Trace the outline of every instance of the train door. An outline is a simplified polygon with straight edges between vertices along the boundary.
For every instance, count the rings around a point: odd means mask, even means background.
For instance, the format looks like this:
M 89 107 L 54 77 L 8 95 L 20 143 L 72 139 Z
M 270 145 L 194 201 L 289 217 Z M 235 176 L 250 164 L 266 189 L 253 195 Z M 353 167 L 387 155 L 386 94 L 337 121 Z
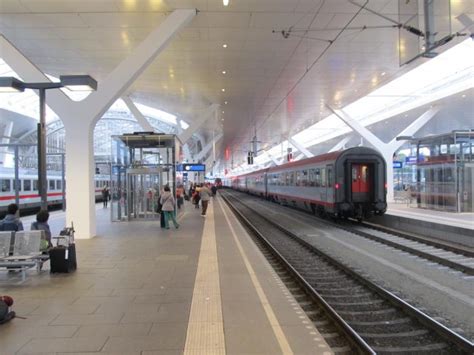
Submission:
M 370 197 L 372 180 L 372 170 L 370 164 L 364 163 L 353 163 L 351 167 L 351 182 L 352 202 L 370 202 Z

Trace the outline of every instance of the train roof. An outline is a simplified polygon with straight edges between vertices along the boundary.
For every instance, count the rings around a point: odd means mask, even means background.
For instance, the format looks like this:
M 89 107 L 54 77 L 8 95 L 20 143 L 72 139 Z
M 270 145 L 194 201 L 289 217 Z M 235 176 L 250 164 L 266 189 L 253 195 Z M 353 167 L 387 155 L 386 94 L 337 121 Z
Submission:
M 371 148 L 365 147 L 353 147 L 347 149 L 328 153 L 309 158 L 287 163 L 280 165 L 259 170 L 255 171 L 239 176 L 240 177 L 252 176 L 256 175 L 260 175 L 266 172 L 272 172 L 284 170 L 317 163 L 327 161 L 335 161 L 340 157 L 344 155 L 351 154 L 372 154 L 381 155 L 377 151 Z

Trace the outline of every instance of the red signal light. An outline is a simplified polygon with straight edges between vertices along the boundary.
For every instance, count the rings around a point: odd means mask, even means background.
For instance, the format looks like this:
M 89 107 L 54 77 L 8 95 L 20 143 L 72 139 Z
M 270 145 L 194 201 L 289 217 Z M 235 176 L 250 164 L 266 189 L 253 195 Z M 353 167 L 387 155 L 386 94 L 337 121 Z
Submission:
M 384 185 L 385 189 L 389 188 L 388 187 L 388 184 L 386 182 Z
M 337 184 L 336 182 L 335 187 L 336 190 L 340 188 L 340 184 L 338 182 Z

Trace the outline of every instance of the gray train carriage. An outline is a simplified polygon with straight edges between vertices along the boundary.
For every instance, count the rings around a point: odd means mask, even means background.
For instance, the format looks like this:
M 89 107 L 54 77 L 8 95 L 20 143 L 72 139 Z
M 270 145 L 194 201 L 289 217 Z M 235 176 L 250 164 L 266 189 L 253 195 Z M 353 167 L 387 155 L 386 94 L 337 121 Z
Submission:
M 366 218 L 373 214 L 383 214 L 386 210 L 386 165 L 382 156 L 373 149 L 362 147 L 356 147 L 342 151 L 330 153 L 266 169 L 266 197 L 276 202 L 308 210 L 321 215 L 329 214 L 338 217 L 354 217 L 359 219 Z M 262 171 L 247 175 L 253 190 L 257 187 L 255 174 L 259 175 Z

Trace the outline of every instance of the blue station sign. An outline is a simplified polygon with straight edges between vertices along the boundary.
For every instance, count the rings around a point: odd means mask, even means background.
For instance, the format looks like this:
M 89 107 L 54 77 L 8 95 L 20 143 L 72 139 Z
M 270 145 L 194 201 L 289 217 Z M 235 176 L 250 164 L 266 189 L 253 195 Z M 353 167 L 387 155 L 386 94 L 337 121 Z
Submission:
M 401 169 L 403 166 L 403 162 L 401 161 L 393 161 L 393 168 L 396 169 Z
M 205 164 L 180 164 L 179 166 L 178 164 L 176 171 L 187 172 L 205 172 Z

